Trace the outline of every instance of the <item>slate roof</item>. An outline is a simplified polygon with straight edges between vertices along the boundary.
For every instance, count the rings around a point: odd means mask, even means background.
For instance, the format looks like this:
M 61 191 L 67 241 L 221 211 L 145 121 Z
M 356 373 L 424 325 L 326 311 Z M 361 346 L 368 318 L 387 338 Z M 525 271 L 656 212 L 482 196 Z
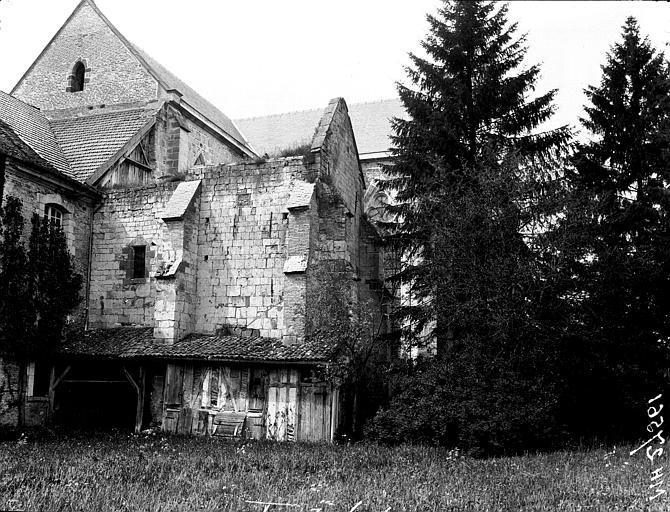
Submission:
M 60 172 L 70 177 L 74 177 L 69 164 L 57 141 L 49 121 L 40 110 L 5 93 L 0 90 L 0 117 L 18 137 L 43 159 Z
M 315 109 L 274 115 L 234 120 L 258 154 L 276 154 L 280 150 L 310 143 L 323 113 L 321 109 Z M 347 105 L 360 156 L 388 151 L 391 146 L 389 135 L 392 133 L 390 119 L 394 117 L 407 118 L 406 113 L 399 98 L 380 101 Z
M 239 143 L 248 148 L 247 144 L 244 137 L 239 131 L 234 123 L 216 107 L 198 93 L 184 82 L 141 49 L 135 45 L 125 40 L 132 51 L 140 56 L 148 66 L 148 71 L 154 75 L 159 82 L 163 84 L 166 89 L 176 89 L 181 93 L 184 100 L 212 122 L 221 128 Z
M 60 119 L 52 119 L 51 124 L 57 140 L 70 163 L 72 173 L 78 181 L 85 182 L 98 168 L 112 157 L 146 124 L 150 121 L 157 111 L 157 107 L 150 108 L 137 108 L 126 110 L 112 111 L 96 110 L 95 113 L 79 115 L 75 117 Z
M 19 160 L 33 165 L 39 167 L 45 167 L 52 170 L 51 165 L 41 157 L 14 132 L 9 125 L 0 119 L 0 154 L 4 154 Z
M 100 329 L 71 333 L 61 350 L 61 354 L 82 357 L 105 358 L 141 358 L 146 357 L 172 359 L 266 362 L 324 362 L 330 360 L 336 352 L 336 347 L 326 341 L 317 340 L 291 345 L 284 345 L 281 340 L 267 338 L 209 334 L 191 334 L 173 345 L 158 344 L 153 342 L 153 328 L 135 327 L 117 327 L 119 328 Z

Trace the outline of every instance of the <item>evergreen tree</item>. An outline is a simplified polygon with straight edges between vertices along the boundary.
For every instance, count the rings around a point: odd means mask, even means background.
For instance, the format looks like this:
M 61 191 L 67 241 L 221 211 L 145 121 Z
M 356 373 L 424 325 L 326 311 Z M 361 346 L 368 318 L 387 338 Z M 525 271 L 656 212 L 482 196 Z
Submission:
M 61 228 L 54 226 L 46 219 L 40 219 L 36 213 L 32 218 L 32 229 L 26 251 L 23 241 L 23 221 L 20 199 L 8 196 L 5 206 L 0 212 L 0 220 L 2 227 L 0 242 L 0 353 L 17 362 L 19 367 L 19 427 L 24 425 L 23 406 L 26 384 L 25 380 L 27 363 L 36 360 L 47 361 L 62 341 L 67 316 L 79 302 L 79 290 L 81 286 L 81 276 L 75 274 L 71 257 L 68 251 L 65 237 Z
M 412 337 L 436 320 L 429 335 L 437 337 L 438 351 L 444 353 L 448 340 L 466 337 L 468 318 L 458 324 L 449 311 L 468 303 L 468 294 L 449 294 L 455 288 L 465 289 L 457 280 L 464 274 L 457 267 L 464 258 L 454 259 L 453 253 L 444 252 L 443 228 L 452 212 L 446 210 L 467 193 L 477 200 L 482 166 L 496 166 L 503 172 L 510 170 L 509 180 L 520 177 L 508 164 L 500 165 L 506 155 L 513 155 L 528 177 L 535 173 L 539 165 L 555 157 L 570 135 L 568 128 L 539 132 L 533 131 L 552 115 L 555 90 L 531 98 L 540 71 L 537 65 L 521 68 L 526 53 L 525 36 L 515 37 L 516 24 L 507 22 L 508 6 L 480 1 L 445 1 L 437 16 L 427 16 L 431 31 L 422 45 L 428 58 L 410 54 L 413 65 L 407 72 L 413 88 L 399 84 L 399 94 L 409 115 L 409 120 L 394 119 L 395 164 L 387 169 L 391 177 L 384 186 L 397 191 L 397 205 L 389 207 L 402 223 L 391 240 L 404 255 L 405 263 L 396 278 L 411 285 L 412 301 L 400 308 L 399 315 L 405 319 L 406 334 Z M 518 232 L 508 233 L 507 247 L 515 254 L 522 250 L 523 242 Z M 515 208 L 514 197 L 508 197 L 508 207 Z M 460 232 L 466 238 L 470 233 Z
M 515 37 L 516 24 L 507 23 L 507 5 L 478 1 L 447 1 L 437 17 L 428 16 L 431 31 L 423 46 L 429 58 L 411 57 L 414 67 L 407 72 L 415 89 L 399 85 L 399 92 L 411 119 L 394 121 L 396 164 L 387 170 L 393 176 L 385 186 L 398 190 L 398 206 L 392 209 L 401 222 L 393 238 L 406 258 L 398 278 L 410 284 L 412 305 L 400 308 L 410 337 L 429 325 L 429 338 L 436 337 L 439 358 L 409 370 L 391 403 L 391 412 L 378 414 L 371 433 L 400 440 L 407 438 L 466 447 L 474 451 L 490 453 L 545 446 L 545 435 L 552 427 L 558 386 L 555 333 L 562 329 L 561 303 L 546 289 L 548 266 L 542 259 L 543 228 L 556 210 L 554 191 L 558 187 L 549 165 L 560 156 L 571 134 L 566 127 L 539 133 L 536 129 L 552 115 L 555 90 L 532 98 L 539 66 L 522 67 L 526 50 L 524 37 Z
M 557 234 L 570 239 L 571 250 L 566 255 L 564 296 L 572 302 L 573 331 L 578 341 L 571 380 L 578 389 L 565 404 L 577 430 L 586 435 L 636 436 L 639 429 L 641 404 L 661 391 L 668 362 L 667 345 L 670 340 L 670 238 L 670 196 L 667 191 L 670 184 L 670 77 L 667 60 L 640 33 L 636 20 L 630 17 L 623 27 L 622 40 L 613 46 L 602 69 L 601 84 L 585 89 L 590 105 L 585 107 L 586 116 L 581 120 L 593 140 L 578 146 L 574 160 L 574 171 L 568 174 L 573 196 Z

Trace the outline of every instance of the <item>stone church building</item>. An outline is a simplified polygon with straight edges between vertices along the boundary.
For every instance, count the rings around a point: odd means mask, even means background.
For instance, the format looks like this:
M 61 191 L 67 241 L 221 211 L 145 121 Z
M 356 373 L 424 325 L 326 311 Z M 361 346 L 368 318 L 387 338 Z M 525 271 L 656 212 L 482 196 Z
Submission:
M 276 156 L 272 129 L 255 128 L 250 120 L 235 122 L 124 37 L 91 0 L 82 1 L 9 94 L 0 92 L 0 174 L 4 175 L 3 195 L 21 198 L 26 219 L 36 212 L 63 227 L 78 272 L 84 277 L 81 304 L 70 320 L 66 342 L 56 355 L 28 365 L 25 417 L 28 425 L 46 422 L 113 424 L 138 431 L 153 426 L 171 432 L 291 440 L 332 440 L 342 419 L 340 388 L 324 377 L 324 370 L 341 355 L 333 341 L 309 335 L 309 302 L 320 287 L 309 275 L 321 266 L 342 269 L 354 299 L 373 303 L 381 333 L 389 329 L 387 310 L 392 299 L 384 284 L 384 258 L 379 234 L 366 214 L 370 195 L 364 172 L 388 157 L 388 117 L 397 114 L 385 105 L 365 104 L 382 111 L 375 150 L 360 152 L 346 101 L 338 97 L 303 123 L 285 120 L 285 125 L 300 126 L 282 146 L 302 145 L 302 156 Z M 0 423 L 17 424 L 17 365 L 0 353 Z M 373 129 L 360 131 L 374 138 Z

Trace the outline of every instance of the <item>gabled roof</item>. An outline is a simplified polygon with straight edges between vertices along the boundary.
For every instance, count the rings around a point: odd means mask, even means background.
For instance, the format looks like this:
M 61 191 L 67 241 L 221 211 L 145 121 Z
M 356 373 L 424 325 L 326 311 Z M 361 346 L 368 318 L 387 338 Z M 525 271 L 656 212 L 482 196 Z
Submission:
M 57 141 L 49 121 L 40 110 L 0 91 L 0 120 L 4 121 L 11 129 L 19 137 L 37 154 L 57 170 L 69 177 L 75 177 L 62 150 Z
M 51 45 L 75 15 L 85 4 L 89 5 L 120 41 L 159 84 L 165 91 L 176 90 L 182 95 L 182 100 L 192 107 L 200 114 L 218 127 L 230 137 L 231 141 L 250 154 L 253 153 L 233 122 L 216 107 L 168 70 L 131 42 L 110 22 L 97 6 L 93 0 L 81 0 L 68 18 L 17 83 L 12 90 L 13 93 Z
M 71 332 L 59 353 L 79 357 L 112 358 L 138 358 L 147 357 L 171 359 L 265 362 L 324 362 L 330 360 L 335 355 L 336 347 L 331 343 L 321 339 L 286 346 L 280 340 L 267 338 L 209 334 L 191 334 L 171 345 L 157 343 L 153 342 L 153 327 L 119 327 L 116 328 Z
M 281 150 L 310 143 L 323 113 L 322 109 L 316 109 L 274 115 L 234 120 L 258 154 L 273 154 Z M 407 116 L 400 100 L 394 99 L 347 105 L 360 156 L 389 152 L 391 145 L 389 137 L 392 132 L 390 120 L 394 117 L 406 118 Z
M 70 163 L 72 173 L 78 181 L 85 182 L 104 164 L 129 142 L 131 138 L 147 124 L 154 122 L 157 106 L 152 107 L 134 108 L 125 110 L 111 111 L 100 109 L 88 114 L 81 114 L 75 117 L 56 119 L 51 119 L 51 125 L 57 140 Z

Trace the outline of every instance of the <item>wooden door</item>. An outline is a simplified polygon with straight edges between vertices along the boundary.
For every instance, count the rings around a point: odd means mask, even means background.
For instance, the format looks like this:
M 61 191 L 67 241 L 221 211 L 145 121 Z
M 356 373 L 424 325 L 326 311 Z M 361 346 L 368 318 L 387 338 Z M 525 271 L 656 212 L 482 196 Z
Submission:
M 270 371 L 270 383 L 268 389 L 268 394 L 266 420 L 266 435 L 267 439 L 279 441 L 297 441 L 298 375 L 296 370 L 281 369 Z
M 330 440 L 330 398 L 328 392 L 328 388 L 325 384 L 305 383 L 300 383 L 299 434 L 299 440 L 315 442 Z

